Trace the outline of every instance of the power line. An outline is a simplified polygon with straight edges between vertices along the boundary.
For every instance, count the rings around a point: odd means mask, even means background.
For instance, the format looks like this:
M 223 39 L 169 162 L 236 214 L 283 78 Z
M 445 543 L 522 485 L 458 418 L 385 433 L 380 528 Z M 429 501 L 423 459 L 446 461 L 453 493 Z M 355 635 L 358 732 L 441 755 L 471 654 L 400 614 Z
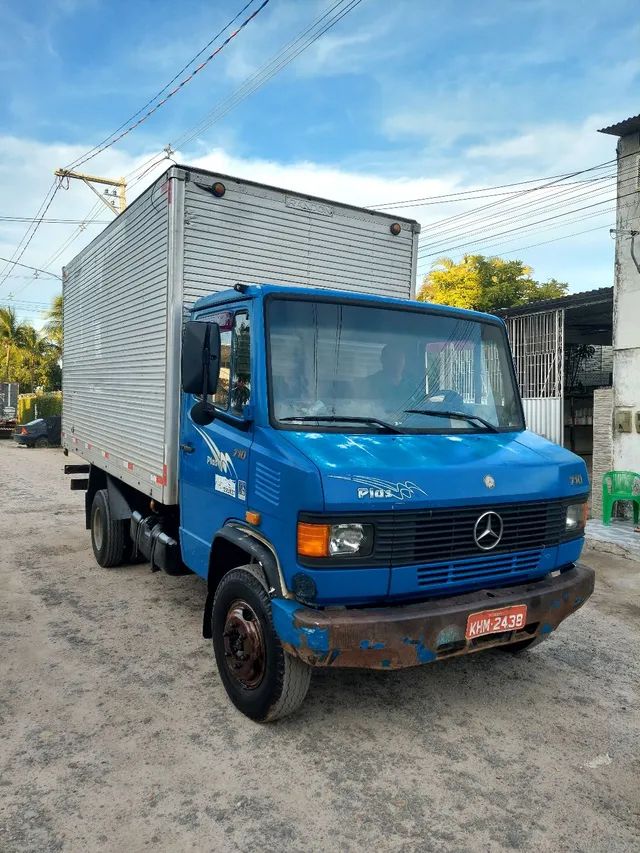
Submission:
M 544 213 L 571 207 L 563 215 L 570 216 L 581 211 L 583 207 L 577 205 L 581 202 L 597 198 L 605 194 L 611 193 L 610 197 L 602 199 L 598 204 L 605 204 L 616 199 L 615 191 L 619 193 L 627 187 L 635 187 L 635 179 L 631 177 L 619 182 L 617 187 L 589 186 L 578 188 L 560 188 L 554 198 L 541 198 L 532 205 L 527 201 L 522 204 L 504 208 L 498 212 L 479 217 L 475 216 L 467 223 L 460 223 L 441 230 L 423 225 L 424 238 L 428 241 L 422 244 L 418 253 L 418 258 L 429 257 L 448 251 L 453 247 L 442 248 L 445 242 L 451 243 L 457 239 L 465 239 L 467 245 L 488 240 L 495 236 L 494 232 L 502 225 L 512 225 L 523 223 L 522 227 L 532 227 L 537 224 L 534 218 Z M 565 195 L 570 194 L 568 199 L 558 200 L 557 195 Z M 480 237 L 468 241 L 474 234 L 480 234 Z M 431 228 L 435 233 L 428 233 Z
M 264 85 L 283 68 L 294 60 L 360 4 L 363 0 L 345 0 L 339 0 L 285 46 L 257 71 L 243 82 L 232 94 L 225 99 L 198 124 L 173 143 L 176 148 L 189 143 L 213 124 L 222 118 L 239 103 Z M 320 29 L 314 33 L 320 24 Z
M 32 270 L 41 273 L 49 275 L 61 280 L 61 277 L 47 270 L 40 268 L 13 261 L 13 265 Z M 9 259 L 0 256 L 0 261 L 8 261 Z
M 175 149 L 189 142 L 229 112 L 239 103 L 269 81 L 276 74 L 336 24 L 347 14 L 353 10 L 363 0 L 337 0 L 328 9 L 275 54 L 272 58 L 259 69 L 244 80 L 240 86 L 224 99 L 200 121 L 171 144 Z M 141 177 L 154 166 L 154 159 L 158 165 L 166 158 L 160 154 L 156 154 L 145 161 L 130 174 L 135 174 L 143 170 Z M 295 54 L 291 52 L 309 35 L 306 43 L 302 44 Z M 313 33 L 324 20 L 322 31 Z M 333 18 L 328 17 L 337 10 Z
M 521 238 L 525 235 L 536 235 L 543 232 L 555 229 L 567 227 L 586 220 L 606 215 L 608 216 L 615 211 L 615 206 L 607 209 L 597 211 L 558 223 L 527 229 L 517 235 L 517 239 Z M 484 254 L 491 249 L 495 250 L 491 254 L 503 254 L 514 241 L 513 238 L 502 239 L 497 242 L 484 242 L 485 239 L 489 241 L 492 240 L 492 235 L 485 238 L 479 238 L 468 245 L 477 245 L 477 248 L 467 250 L 466 254 L 471 252 Z M 424 267 L 430 261 L 425 257 L 419 261 L 418 266 Z M 504 246 L 505 249 L 499 248 Z
M 77 167 L 112 145 L 140 124 L 175 94 L 190 80 L 246 26 L 267 4 L 270 0 L 266 0 L 243 22 L 239 28 L 226 39 L 224 43 L 198 66 L 189 77 L 184 80 L 159 103 L 150 111 L 121 134 L 117 135 L 117 131 L 123 129 L 123 124 L 115 132 L 89 151 L 85 156 L 73 162 L 73 166 Z M 96 217 L 91 214 L 97 208 L 93 207 L 76 230 L 50 258 L 44 265 L 49 267 L 81 233 L 88 224 Z M 182 70 L 188 67 L 249 7 L 254 0 L 250 1 L 240 11 Z M 160 96 L 180 75 L 181 70 L 164 88 L 131 118 L 137 117 L 148 106 Z M 127 178 L 135 174 L 158 156 L 155 156 L 130 173 Z M 134 184 L 146 174 L 147 169 L 132 183 Z M 168 157 L 166 155 L 157 160 L 157 165 Z M 152 162 L 151 169 L 156 164 Z
M 96 217 L 101 209 L 101 203 L 97 202 L 89 212 L 85 219 L 58 248 L 43 264 L 44 268 L 49 268 L 63 253 L 73 241 L 79 237 L 85 229 Z
M 74 169 L 92 159 L 103 151 L 112 146 L 139 126 L 149 118 L 161 107 L 174 96 L 212 61 L 268 4 L 271 0 L 262 0 L 261 4 L 244 20 L 240 26 L 225 39 L 219 47 L 215 50 L 173 89 L 166 94 L 162 99 L 149 110 L 119 133 L 113 136 L 104 144 L 98 147 L 91 154 L 74 162 Z
M 381 211 L 392 211 L 396 209 L 402 210 L 414 208 L 421 208 L 431 206 L 437 206 L 447 204 L 462 204 L 466 202 L 473 202 L 487 198 L 514 197 L 513 191 L 504 191 L 475 195 L 481 190 L 469 190 L 438 196 L 427 197 L 414 203 L 407 202 L 401 203 L 391 203 L 387 205 L 366 206 L 366 209 Z M 569 182 L 574 184 L 592 182 L 599 179 L 586 179 L 585 181 Z
M 528 201 L 485 217 L 477 217 L 467 224 L 473 227 L 455 225 L 435 232 L 430 239 L 425 232 L 426 241 L 420 246 L 419 256 L 425 255 L 426 251 L 443 243 L 455 239 L 460 235 L 468 237 L 494 229 L 504 224 L 513 224 L 517 222 L 524 222 L 544 213 L 576 205 L 584 201 L 597 198 L 604 194 L 615 193 L 615 187 L 591 187 L 578 190 L 571 188 L 565 188 L 560 191 L 555 198 L 543 198 L 534 203 Z M 558 197 L 569 194 L 567 198 Z M 610 200 L 616 200 L 613 194 Z
M 520 247 L 516 249 L 500 253 L 507 255 L 544 245 L 592 232 L 601 230 L 607 228 L 614 227 L 610 225 L 601 225 L 594 228 L 584 230 L 548 240 Z
M 540 220 L 534 219 L 544 213 L 556 211 L 569 206 L 571 209 L 565 211 L 561 216 L 572 216 L 583 210 L 585 206 L 574 206 L 581 202 L 596 198 L 604 192 L 612 192 L 617 188 L 611 187 L 585 193 L 574 194 L 571 198 L 560 203 L 540 199 L 541 203 L 528 208 L 524 213 L 515 215 L 514 211 L 520 208 L 513 208 L 503 212 L 507 216 L 502 218 L 490 217 L 488 224 L 483 224 L 482 217 L 474 221 L 482 227 L 464 231 L 464 225 L 455 229 L 449 228 L 439 235 L 438 239 L 421 247 L 418 253 L 418 258 L 432 257 L 448 251 L 453 247 L 442 248 L 444 243 L 461 239 L 465 239 L 465 246 L 486 242 L 501 234 L 500 226 L 507 225 L 536 231 Z M 635 187 L 635 178 L 629 178 L 619 183 L 617 189 L 618 193 L 628 187 Z M 615 201 L 615 194 L 594 203 L 594 207 Z M 481 236 L 473 237 L 476 233 Z
M 45 218 L 40 218 L 40 224 L 82 224 L 86 220 L 78 219 L 54 218 L 43 217 Z M 0 215 L 0 222 L 33 222 L 35 217 L 24 217 L 18 216 Z M 93 220 L 91 224 L 97 224 L 106 225 L 114 220 Z
M 56 195 L 59 185 L 57 184 L 43 211 L 41 218 L 34 220 L 32 230 L 16 257 L 16 251 L 8 263 L 9 269 L 0 282 L 0 287 L 5 283 L 10 272 L 17 266 L 33 239 L 37 231 L 42 219 L 51 205 Z
M 548 217 L 530 224 L 517 227 L 493 234 L 488 239 L 504 235 L 521 231 L 524 229 L 530 229 L 535 225 L 555 220 L 564 216 L 579 212 L 611 201 L 613 199 L 609 199 L 602 201 L 593 203 L 574 210 Z M 443 248 L 435 252 L 423 255 L 422 257 L 433 257 L 470 245 L 480 242 L 479 240 L 474 240 Z M 635 191 L 618 196 L 618 200 L 635 194 Z
M 454 222 L 460 222 L 471 217 L 480 212 L 509 202 L 518 198 L 550 187 L 562 182 L 565 178 L 560 178 L 551 180 L 529 189 L 514 193 L 511 198 L 502 199 L 446 218 L 429 224 L 431 228 L 440 225 L 444 225 Z M 565 177 L 576 177 L 580 175 L 601 170 L 620 162 L 630 156 L 638 156 L 634 153 L 629 153 L 620 156 L 616 159 L 609 160 L 581 170 L 567 173 Z
M 556 186 L 562 184 L 562 180 L 552 180 L 524 190 L 516 192 L 509 197 L 473 208 L 467 211 L 452 215 L 443 219 L 430 223 L 428 227 L 443 226 L 453 223 L 459 223 L 467 219 L 479 220 L 476 214 L 505 205 L 517 200 Z M 597 167 L 592 167 L 600 169 L 604 168 L 604 164 L 601 164 Z M 562 193 L 566 185 L 562 185 L 559 189 Z M 573 173 L 572 177 L 577 175 L 579 173 Z M 485 213 L 484 218 L 488 218 Z M 611 165 L 607 163 L 606 166 Z
M 114 136 L 132 122 L 165 93 L 174 82 L 240 17 L 256 0 L 249 0 L 239 11 L 207 44 L 185 64 L 165 86 L 151 98 L 135 113 L 127 119 L 109 135 L 99 142 L 83 155 L 66 168 L 73 169 L 97 155 L 99 149 L 109 141 Z
M 33 314 L 39 314 L 46 313 L 50 310 L 50 306 L 42 304 L 43 305 L 38 304 L 24 303 L 7 298 L 8 299 L 0 300 L 0 306 L 7 308 L 12 308 L 23 313 L 26 312 Z
M 32 240 L 40 224 L 40 220 L 44 218 L 60 186 L 60 181 L 54 180 L 46 194 L 44 199 L 40 206 L 36 215 L 30 223 L 21 239 L 15 249 L 12 255 L 3 268 L 1 275 L 7 273 L 0 282 L 0 288 L 4 283 L 7 276 L 21 259 Z
M 358 6 L 363 0 L 339 0 L 287 45 L 257 72 L 252 75 L 228 98 L 219 105 L 225 107 L 225 114 L 243 99 L 251 94 L 275 75 L 283 67 L 288 64 L 341 20 L 347 14 Z M 165 154 L 155 154 L 127 175 L 127 179 L 137 175 L 129 186 L 135 185 L 150 170 L 170 157 Z M 91 221 L 91 210 L 80 226 L 43 266 L 49 267 L 71 243 L 82 233 L 83 226 Z M 341 7 L 334 16 L 326 22 L 320 32 L 316 33 L 292 55 L 287 56 L 294 47 L 307 35 L 311 33 L 337 9 Z M 271 68 L 275 62 L 286 56 L 286 61 L 282 62 L 275 68 Z M 254 87 L 250 90 L 245 90 L 249 82 Z M 268 77 L 263 73 L 269 68 Z M 199 124 L 197 133 L 202 132 Z M 231 99 L 235 99 L 234 104 L 230 103 Z
M 501 189 L 518 186 L 572 176 L 573 173 L 561 173 L 556 175 L 523 180 L 510 183 L 495 185 L 425 197 L 368 205 L 365 207 L 378 210 L 391 207 L 405 207 L 422 206 L 423 202 L 436 204 L 443 199 L 442 203 L 453 197 L 464 196 L 470 195 L 470 200 L 479 197 L 471 194 L 488 192 Z M 495 195 L 511 195 L 512 193 L 506 192 L 504 193 L 495 193 Z

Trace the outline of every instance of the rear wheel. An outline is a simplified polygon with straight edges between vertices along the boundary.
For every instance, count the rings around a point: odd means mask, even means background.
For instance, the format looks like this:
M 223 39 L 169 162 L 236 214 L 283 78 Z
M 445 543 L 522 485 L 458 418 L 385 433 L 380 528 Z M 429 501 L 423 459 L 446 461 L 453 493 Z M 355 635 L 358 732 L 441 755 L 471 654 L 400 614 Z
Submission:
M 109 502 L 108 492 L 105 488 L 95 493 L 92 505 L 91 516 L 91 540 L 95 559 L 101 567 L 111 567 L 118 566 L 123 562 L 126 542 L 126 522 L 113 519 Z
M 45 448 L 49 446 L 49 443 L 46 437 L 42 436 L 38 438 L 37 438 L 34 445 L 37 448 Z
M 272 623 L 270 600 L 265 586 L 251 566 L 245 566 L 231 571 L 223 577 L 216 591 L 212 611 L 212 626 L 213 646 L 220 677 L 233 704 L 248 717 L 259 722 L 272 721 L 290 714 L 302 704 L 309 686 L 311 670 L 306 664 L 284 651 Z

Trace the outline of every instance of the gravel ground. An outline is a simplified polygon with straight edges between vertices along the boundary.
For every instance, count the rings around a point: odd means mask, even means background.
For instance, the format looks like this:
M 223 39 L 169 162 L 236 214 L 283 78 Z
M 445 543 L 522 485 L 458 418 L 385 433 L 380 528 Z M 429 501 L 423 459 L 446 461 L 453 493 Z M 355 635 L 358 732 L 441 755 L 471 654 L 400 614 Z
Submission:
M 0 851 L 276 850 L 493 851 L 511 850 L 612 851 L 640 850 L 640 564 L 593 552 L 584 557 L 598 572 L 597 591 L 589 603 L 542 646 L 516 658 L 493 651 L 401 672 L 316 671 L 306 703 L 296 715 L 266 727 L 241 716 L 227 700 L 200 625 L 205 585 L 195 576 L 176 578 L 151 573 L 145 564 L 106 571 L 95 565 L 83 521 L 83 493 L 68 491 L 61 450 L 27 450 L 0 442 L 1 501 L 0 506 Z

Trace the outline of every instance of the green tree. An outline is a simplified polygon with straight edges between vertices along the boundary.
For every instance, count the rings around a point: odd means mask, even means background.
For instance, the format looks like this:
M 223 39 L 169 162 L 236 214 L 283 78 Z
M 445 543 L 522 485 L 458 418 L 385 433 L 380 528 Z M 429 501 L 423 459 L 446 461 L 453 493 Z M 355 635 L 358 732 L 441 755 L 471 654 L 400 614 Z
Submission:
M 50 377 L 53 366 L 59 357 L 59 348 L 30 325 L 24 325 L 21 344 L 18 351 L 19 361 L 19 367 L 17 373 L 22 388 L 34 392 L 37 386 L 42 386 L 49 391 Z
M 63 332 L 63 300 L 62 293 L 54 297 L 51 308 L 47 313 L 47 321 L 44 327 L 44 330 L 51 341 L 62 348 Z
M 487 257 L 480 255 L 466 255 L 456 264 L 450 257 L 437 260 L 432 270 L 425 276 L 422 287 L 418 295 L 418 300 L 489 312 L 524 304 L 536 300 L 557 298 L 566 294 L 568 285 L 551 278 L 548 282 L 539 282 L 532 278 L 533 270 L 517 259 L 510 261 L 495 257 Z
M 11 381 L 11 357 L 14 352 L 20 349 L 24 341 L 27 325 L 18 322 L 14 308 L 4 307 L 0 309 L 0 342 L 4 350 L 4 373 L 5 381 Z

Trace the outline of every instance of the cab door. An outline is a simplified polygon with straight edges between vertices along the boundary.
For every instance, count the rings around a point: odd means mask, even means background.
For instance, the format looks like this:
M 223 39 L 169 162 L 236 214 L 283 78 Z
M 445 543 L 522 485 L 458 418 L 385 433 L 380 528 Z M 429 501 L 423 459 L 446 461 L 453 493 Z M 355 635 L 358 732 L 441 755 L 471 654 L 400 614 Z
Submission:
M 250 312 L 245 304 L 199 318 L 219 324 L 221 345 L 219 382 L 215 395 L 209 398 L 215 409 L 215 419 L 208 425 L 195 424 L 190 413 L 199 397 L 184 393 L 182 403 L 180 442 L 180 502 L 181 508 L 180 535 L 183 558 L 188 567 L 202 576 L 207 575 L 210 548 L 215 534 L 229 519 L 244 519 L 245 514 L 250 451 L 253 439 L 253 425 L 249 417 L 252 365 Z

